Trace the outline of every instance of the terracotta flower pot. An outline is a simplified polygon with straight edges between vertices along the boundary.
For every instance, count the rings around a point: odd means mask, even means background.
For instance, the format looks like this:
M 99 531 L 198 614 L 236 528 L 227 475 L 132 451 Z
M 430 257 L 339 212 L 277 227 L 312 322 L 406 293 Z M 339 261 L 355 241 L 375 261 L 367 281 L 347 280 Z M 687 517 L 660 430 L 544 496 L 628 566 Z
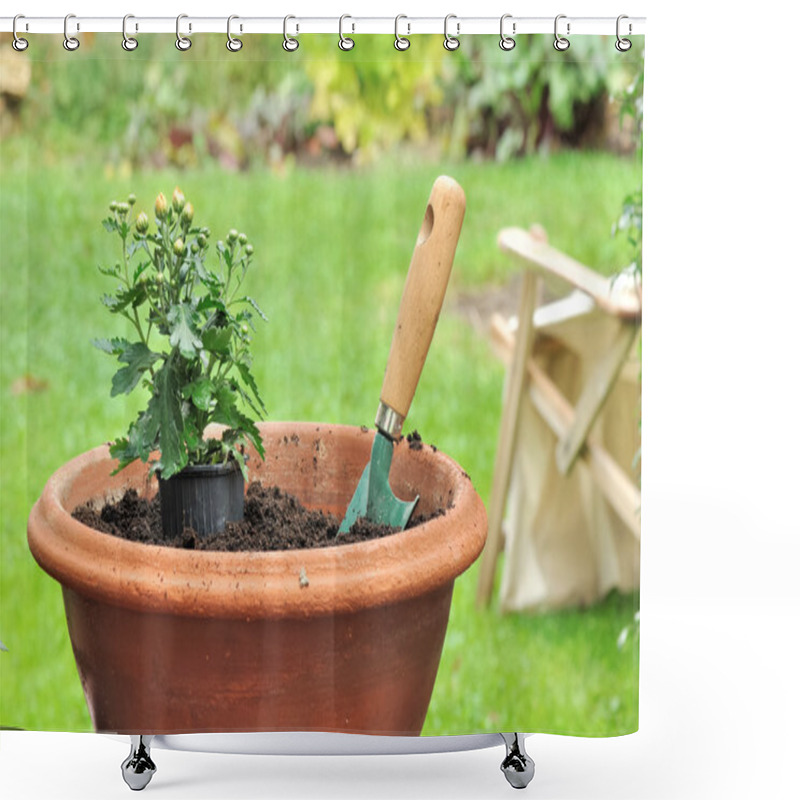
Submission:
M 68 626 L 79 673 L 96 730 L 126 733 L 165 733 L 223 731 L 328 731 L 418 735 L 423 725 L 440 659 L 454 581 L 478 556 L 486 539 L 486 512 L 468 477 L 454 461 L 428 447 L 416 452 L 403 443 L 396 448 L 390 480 L 396 495 L 408 499 L 419 492 L 421 513 L 452 504 L 447 513 L 420 526 L 381 539 L 338 547 L 275 552 L 231 553 L 185 550 L 133 543 L 88 528 L 70 517 L 71 510 L 87 501 L 100 505 L 131 487 L 151 496 L 157 489 L 139 462 L 111 478 L 112 464 L 106 446 L 86 452 L 53 474 L 31 512 L 28 528 L 30 549 L 41 567 L 62 584 Z M 250 452 L 250 478 L 295 493 L 305 505 L 342 516 L 369 455 L 373 433 L 358 428 L 300 423 L 267 423 L 260 425 L 267 455 L 263 463 Z

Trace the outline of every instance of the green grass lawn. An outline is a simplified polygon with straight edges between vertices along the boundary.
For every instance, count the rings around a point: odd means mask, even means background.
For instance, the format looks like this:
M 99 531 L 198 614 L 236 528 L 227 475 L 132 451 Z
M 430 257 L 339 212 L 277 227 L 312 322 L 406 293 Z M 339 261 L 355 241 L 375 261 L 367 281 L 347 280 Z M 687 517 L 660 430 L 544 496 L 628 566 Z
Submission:
M 116 240 L 99 226 L 109 201 L 135 192 L 149 212 L 157 192 L 179 185 L 195 207 L 197 223 L 210 225 L 214 238 L 223 238 L 230 226 L 246 232 L 257 250 L 248 288 L 271 320 L 254 335 L 255 374 L 271 418 L 372 424 L 399 298 L 428 193 L 437 174 L 446 170 L 464 185 L 468 209 L 445 309 L 406 426 L 457 459 L 488 503 L 501 402 L 503 370 L 485 341 L 450 308 L 458 290 L 505 282 L 515 268 L 496 248 L 500 227 L 543 222 L 553 244 L 607 273 L 628 263 L 626 242 L 609 234 L 625 195 L 640 182 L 635 163 L 604 154 L 567 154 L 506 164 L 397 165 L 362 171 L 349 170 L 230 173 L 212 167 L 190 173 L 146 172 L 123 178 L 104 168 L 40 167 L 16 147 L 14 161 L 1 160 L 3 186 L 0 195 L 0 352 L 1 360 L 0 472 L 2 476 L 0 551 L 0 638 L 10 650 L 0 654 L 0 725 L 47 730 L 86 730 L 91 728 L 71 652 L 58 585 L 39 570 L 29 553 L 25 536 L 26 518 L 48 476 L 68 459 L 125 431 L 144 395 L 108 399 L 114 361 L 90 346 L 91 338 L 124 333 L 97 299 L 113 285 L 96 271 L 97 264 L 116 261 Z M 456 584 L 451 620 L 425 733 L 467 733 L 489 729 L 531 729 L 590 735 L 625 733 L 638 727 L 638 656 L 635 645 L 618 650 L 616 638 L 638 607 L 638 596 L 612 596 L 594 608 L 538 616 L 510 615 L 475 608 L 475 567 Z

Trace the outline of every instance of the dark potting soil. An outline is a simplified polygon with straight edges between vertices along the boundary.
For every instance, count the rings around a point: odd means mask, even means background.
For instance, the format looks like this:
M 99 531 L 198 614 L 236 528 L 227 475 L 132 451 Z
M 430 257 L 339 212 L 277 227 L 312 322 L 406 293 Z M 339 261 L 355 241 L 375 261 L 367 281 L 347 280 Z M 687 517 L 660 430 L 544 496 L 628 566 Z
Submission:
M 187 528 L 176 539 L 166 539 L 162 531 L 159 495 L 149 501 L 130 488 L 120 500 L 108 503 L 98 510 L 86 505 L 78 507 L 71 516 L 91 528 L 135 542 L 189 549 L 223 551 L 271 551 L 323 547 L 355 543 L 396 533 L 399 529 L 358 519 L 349 532 L 336 540 L 339 522 L 333 515 L 308 509 L 294 496 L 279 489 L 253 482 L 245 495 L 244 518 L 241 522 L 228 524 L 221 533 L 201 538 L 194 530 Z M 409 528 L 446 513 L 446 508 L 429 515 L 415 515 L 409 523 Z

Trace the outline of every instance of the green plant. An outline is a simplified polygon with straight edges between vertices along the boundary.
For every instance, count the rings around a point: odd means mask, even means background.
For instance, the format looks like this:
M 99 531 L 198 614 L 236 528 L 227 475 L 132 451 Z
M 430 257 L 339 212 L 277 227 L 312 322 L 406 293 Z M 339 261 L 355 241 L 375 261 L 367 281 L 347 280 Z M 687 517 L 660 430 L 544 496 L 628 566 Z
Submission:
M 102 222 L 106 230 L 120 237 L 123 259 L 112 267 L 100 266 L 100 272 L 119 281 L 114 295 L 105 294 L 101 301 L 112 312 L 130 321 L 137 335 L 131 340 L 120 338 L 94 340 L 94 344 L 123 364 L 112 378 L 111 396 L 130 393 L 141 381 L 150 391 L 149 402 L 129 428 L 127 435 L 111 444 L 111 455 L 119 459 L 119 471 L 139 458 L 147 464 L 152 452 L 160 449 L 160 458 L 151 463 L 151 474 L 157 472 L 166 480 L 188 465 L 223 463 L 234 457 L 245 475 L 244 443 L 248 439 L 263 458 L 263 448 L 253 417 L 243 407 L 260 415 L 266 412 L 250 369 L 252 361 L 249 349 L 253 312 L 267 320 L 252 297 L 237 295 L 254 256 L 246 235 L 231 229 L 226 240 L 215 244 L 220 264 L 217 272 L 206 265 L 210 233 L 208 228 L 194 226 L 194 208 L 176 187 L 170 205 L 162 192 L 156 197 L 154 232 L 146 212 L 134 213 L 135 196 L 110 205 L 111 214 Z M 204 428 L 213 421 L 228 426 L 220 438 L 204 439 Z

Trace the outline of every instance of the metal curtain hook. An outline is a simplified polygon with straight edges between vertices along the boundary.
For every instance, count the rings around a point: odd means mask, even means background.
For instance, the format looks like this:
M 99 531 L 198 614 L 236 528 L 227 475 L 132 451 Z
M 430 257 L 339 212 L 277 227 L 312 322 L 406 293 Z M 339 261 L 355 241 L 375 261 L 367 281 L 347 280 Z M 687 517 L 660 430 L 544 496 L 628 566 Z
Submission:
M 448 24 L 450 19 L 457 19 L 457 15 L 453 14 L 449 14 L 445 16 L 444 25 L 444 36 L 443 47 L 449 51 L 456 51 L 460 45 L 460 41 L 458 38 L 450 36 L 448 32 Z M 456 27 L 456 33 L 458 34 L 460 30 L 460 24 L 457 20 Z
M 554 45 L 555 49 L 562 52 L 567 50 L 569 48 L 570 44 L 569 40 L 559 35 L 558 28 L 559 19 L 565 19 L 568 17 L 564 14 L 560 14 L 555 17 L 554 32 L 555 36 Z M 570 24 L 568 21 L 567 26 L 567 34 L 570 34 Z
M 18 14 L 13 19 L 12 27 L 13 39 L 12 46 L 16 51 L 21 52 L 28 48 L 29 42 L 24 38 L 19 37 L 17 34 L 17 20 L 25 18 L 24 15 Z
M 243 45 L 242 40 L 232 36 L 231 27 L 232 20 L 240 18 L 236 15 L 232 15 L 228 17 L 227 26 L 227 41 L 226 46 L 229 51 L 233 52 L 237 52 L 242 49 Z
M 79 40 L 75 37 L 68 35 L 68 23 L 70 19 L 74 19 L 77 15 L 73 14 L 66 14 L 64 21 L 64 37 L 63 46 L 66 50 L 71 51 L 77 50 L 80 44 Z M 79 25 L 76 24 L 76 30 L 79 30 Z
M 507 51 L 514 49 L 516 42 L 511 36 L 506 36 L 504 32 L 504 24 L 506 19 L 512 19 L 512 14 L 503 14 L 500 20 L 500 40 L 499 45 L 502 50 Z M 516 27 L 515 23 L 512 23 L 512 33 L 516 33 Z
M 288 21 L 296 19 L 296 17 L 292 15 L 288 15 L 284 18 L 283 31 L 284 40 L 282 44 L 285 51 L 290 52 L 294 52 L 299 48 L 300 44 L 298 39 L 288 35 Z
M 395 19 L 395 38 L 394 47 L 399 51 L 404 51 L 409 49 L 411 43 L 409 39 L 399 35 L 399 21 L 402 19 L 407 19 L 407 15 L 398 15 Z M 410 35 L 410 23 L 407 23 L 408 28 L 408 32 Z
M 339 42 L 338 44 L 341 50 L 346 51 L 353 49 L 355 43 L 353 39 L 349 37 L 345 37 L 343 34 L 343 23 L 345 19 L 352 19 L 351 15 L 345 14 L 340 17 L 339 24 Z M 354 31 L 354 24 L 353 29 Z
M 623 19 L 630 19 L 625 15 L 621 15 L 617 18 L 616 25 L 616 40 L 615 47 L 620 52 L 627 52 L 632 46 L 631 40 L 626 38 L 621 38 L 620 33 L 620 24 Z M 632 26 L 629 22 L 628 27 L 628 34 L 630 35 L 632 31 Z
M 176 40 L 175 47 L 181 51 L 186 51 L 191 47 L 192 43 L 190 39 L 182 35 L 180 31 L 180 24 L 182 19 L 188 18 L 188 14 L 179 14 L 176 19 Z M 191 23 L 189 28 L 191 32 Z
M 122 40 L 121 45 L 123 49 L 130 52 L 134 50 L 138 47 L 138 41 L 136 38 L 127 36 L 127 21 L 130 19 L 134 19 L 134 15 L 130 14 L 126 14 L 123 18 L 122 25 Z

